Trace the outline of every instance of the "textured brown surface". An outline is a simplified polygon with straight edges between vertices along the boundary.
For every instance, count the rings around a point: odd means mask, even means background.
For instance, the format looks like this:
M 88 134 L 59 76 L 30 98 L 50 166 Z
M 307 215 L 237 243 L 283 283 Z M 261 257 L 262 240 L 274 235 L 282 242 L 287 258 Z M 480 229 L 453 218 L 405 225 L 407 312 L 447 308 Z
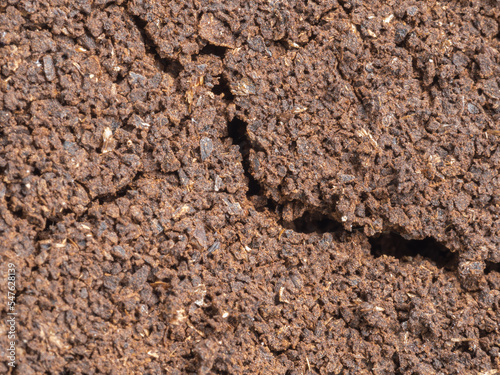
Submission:
M 494 374 L 500 371 L 500 175 L 500 63 L 499 40 L 500 2 L 496 1 L 449 2 L 271 1 L 55 1 L 36 2 L 0 0 L 0 191 L 1 291 L 6 291 L 6 263 L 17 265 L 18 361 L 17 374 L 410 374 Z M 0 325 L 0 374 L 9 372 L 3 360 L 7 346 L 6 324 Z
M 254 176 L 264 187 L 268 196 L 285 206 L 286 219 L 292 221 L 307 211 L 319 211 L 343 222 L 344 228 L 362 227 L 369 237 L 380 231 L 393 230 L 416 239 L 431 237 L 459 252 L 465 262 L 500 261 L 500 175 L 500 150 L 497 146 L 500 132 L 500 91 L 497 80 L 500 76 L 500 58 L 497 23 L 489 19 L 479 31 L 480 21 L 469 7 L 451 3 L 445 9 L 435 4 L 403 5 L 391 8 L 371 3 L 370 7 L 356 7 L 347 14 L 342 7 L 329 11 L 302 47 L 288 48 L 281 43 L 272 44 L 261 50 L 250 43 L 228 53 L 226 63 L 239 115 L 247 121 L 252 148 L 250 163 Z M 483 13 L 498 16 L 500 10 L 492 5 Z

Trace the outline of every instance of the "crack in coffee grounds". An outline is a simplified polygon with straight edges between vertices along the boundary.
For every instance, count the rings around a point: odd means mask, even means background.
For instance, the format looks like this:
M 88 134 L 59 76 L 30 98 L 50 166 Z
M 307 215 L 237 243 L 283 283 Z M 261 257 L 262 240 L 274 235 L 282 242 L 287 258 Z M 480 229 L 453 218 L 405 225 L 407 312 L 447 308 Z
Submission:
M 0 235 L 2 264 L 15 263 L 19 277 L 19 338 L 17 372 L 28 375 L 41 373 L 268 374 L 434 374 L 490 373 L 500 367 L 498 341 L 498 225 L 497 119 L 498 77 L 498 9 L 490 2 L 373 2 L 255 1 L 200 3 L 177 1 L 136 0 L 101 3 L 44 1 L 0 3 Z
M 420 254 L 432 261 L 436 261 L 431 254 L 446 253 L 450 254 L 449 264 L 455 264 L 455 258 L 449 250 L 441 244 L 432 239 L 425 239 L 421 240 L 413 239 L 407 240 L 396 234 L 388 236 L 383 234 L 371 238 L 372 254 L 381 254 L 382 248 L 387 249 L 384 254 L 391 254 L 400 259 L 411 254 L 415 255 Z M 284 206 L 265 196 L 263 188 L 250 171 L 251 167 L 249 159 L 250 150 L 252 145 L 247 133 L 248 124 L 236 116 L 228 124 L 228 133 L 234 144 L 238 146 L 242 159 L 243 170 L 248 183 L 247 194 L 249 198 L 253 197 L 260 201 L 259 209 L 266 207 L 269 212 L 283 212 Z M 341 224 L 333 219 L 318 212 L 310 213 L 306 210 L 302 216 L 290 222 L 285 222 L 281 216 L 279 224 L 302 233 L 323 233 L 343 230 Z M 212 92 L 217 95 L 222 94 L 228 105 L 234 103 L 235 97 L 225 76 L 218 76 L 219 83 L 212 88 Z M 136 16 L 131 16 L 140 32 L 145 43 L 152 50 L 156 60 L 160 60 L 155 44 L 147 35 L 145 28 L 147 24 Z M 224 59 L 229 48 L 208 43 L 201 49 L 200 54 L 214 55 Z M 366 100 L 362 97 L 357 89 L 352 89 L 358 100 L 366 109 Z M 349 77 L 335 64 L 340 75 L 345 81 L 349 83 Z M 381 237 L 385 246 L 380 247 Z M 429 87 L 422 87 L 428 92 Z M 357 26 L 358 34 L 360 31 L 359 26 Z M 311 43 L 310 38 L 306 44 Z M 411 64 L 415 65 L 414 59 Z M 373 112 L 367 109 L 368 113 Z

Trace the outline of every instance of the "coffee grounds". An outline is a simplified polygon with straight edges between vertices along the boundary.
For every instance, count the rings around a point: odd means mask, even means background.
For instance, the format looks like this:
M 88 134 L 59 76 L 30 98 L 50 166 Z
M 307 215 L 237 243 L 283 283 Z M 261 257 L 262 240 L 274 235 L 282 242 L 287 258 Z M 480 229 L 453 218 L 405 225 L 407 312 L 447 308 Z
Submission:
M 0 0 L 0 231 L 2 267 L 16 265 L 17 361 L 14 373 L 23 374 L 347 374 L 494 374 L 500 370 L 500 278 L 499 209 L 500 63 L 499 42 L 500 2 L 493 0 L 428 2 L 292 1 L 163 1 L 150 0 L 17 2 Z M 1 334 L 0 353 L 6 358 L 9 339 Z M 7 272 L 0 283 L 7 298 Z M 6 362 L 0 360 L 0 373 L 10 372 Z M 0 309 L 6 321 L 7 305 Z

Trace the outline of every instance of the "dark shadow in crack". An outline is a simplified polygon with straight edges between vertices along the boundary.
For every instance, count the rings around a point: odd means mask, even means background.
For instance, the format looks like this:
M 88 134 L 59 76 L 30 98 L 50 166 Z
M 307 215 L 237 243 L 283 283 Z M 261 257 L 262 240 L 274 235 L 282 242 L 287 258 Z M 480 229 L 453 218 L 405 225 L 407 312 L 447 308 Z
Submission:
M 209 43 L 204 47 L 203 47 L 199 53 L 201 55 L 207 55 L 209 54 L 221 57 L 222 58 L 224 57 L 228 48 L 221 46 L 217 46 Z
M 253 146 L 248 136 L 248 124 L 236 116 L 227 125 L 228 134 L 234 145 L 239 146 L 245 175 L 248 181 L 247 197 L 251 200 L 258 211 L 267 210 L 278 215 L 278 223 L 287 229 L 306 234 L 316 233 L 320 234 L 327 233 L 337 233 L 346 232 L 342 224 L 330 217 L 313 211 L 306 211 L 303 216 L 290 222 L 284 222 L 283 217 L 283 206 L 266 198 L 264 189 L 252 175 L 249 160 L 250 152 Z M 392 256 L 404 262 L 420 258 L 426 259 L 440 268 L 456 272 L 458 265 L 458 254 L 448 249 L 433 238 L 426 238 L 422 240 L 407 239 L 395 232 L 387 232 L 368 239 L 371 245 L 371 255 L 376 258 L 383 255 Z M 220 86 L 216 89 L 221 92 L 230 93 L 228 82 L 220 81 Z M 353 230 L 362 230 L 362 228 L 353 228 Z
M 486 261 L 485 274 L 489 274 L 491 272 L 496 272 L 500 274 L 500 263 Z
M 228 81 L 227 80 L 224 76 L 219 76 L 218 79 L 218 83 L 212 88 L 212 92 L 217 95 L 224 94 L 223 98 L 231 102 L 234 98 L 234 96 L 230 90 Z
M 340 231 L 344 231 L 342 224 L 331 218 L 325 215 L 319 213 L 315 213 L 305 212 L 302 216 L 289 223 L 284 223 L 282 224 L 285 228 L 293 230 L 297 232 L 307 234 L 316 233 L 320 234 L 325 233 L 331 233 Z
M 393 232 L 388 232 L 369 239 L 371 246 L 371 254 L 375 257 L 379 257 L 383 255 L 392 256 L 403 261 L 409 261 L 419 256 L 430 261 L 440 268 L 444 268 L 448 270 L 456 270 L 458 263 L 458 254 L 452 252 L 433 238 L 426 238 L 422 240 L 407 240 L 397 233 Z
M 137 16 L 131 15 L 130 16 L 131 21 L 136 25 L 137 29 L 141 35 L 144 44 L 147 52 L 151 54 L 155 60 L 161 70 L 166 73 L 170 73 L 174 78 L 178 77 L 183 68 L 182 64 L 178 61 L 173 59 L 163 58 L 161 57 L 156 48 L 156 45 L 152 39 L 148 36 L 146 29 L 148 23 Z
M 228 133 L 229 137 L 233 140 L 233 144 L 239 146 L 239 149 L 242 156 L 242 163 L 244 170 L 245 175 L 248 180 L 248 187 L 247 196 L 252 196 L 263 195 L 259 183 L 255 179 L 250 172 L 249 157 L 250 150 L 251 146 L 247 136 L 247 124 L 236 116 L 233 120 L 228 122 Z

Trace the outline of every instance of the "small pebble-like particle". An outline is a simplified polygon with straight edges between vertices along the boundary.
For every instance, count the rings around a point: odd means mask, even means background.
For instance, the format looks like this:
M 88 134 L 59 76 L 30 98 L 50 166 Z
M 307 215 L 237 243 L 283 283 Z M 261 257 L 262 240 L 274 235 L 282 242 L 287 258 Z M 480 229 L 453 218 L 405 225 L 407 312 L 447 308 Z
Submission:
M 213 150 L 213 143 L 211 139 L 207 137 L 203 137 L 200 141 L 200 147 L 201 157 L 202 161 L 206 160 L 211 154 Z
M 111 151 L 114 147 L 113 136 L 112 130 L 108 127 L 106 127 L 103 132 L 103 135 L 102 148 L 101 152 L 104 153 Z
M 43 61 L 44 71 L 46 77 L 48 81 L 53 81 L 56 77 L 55 69 L 53 61 L 51 56 L 47 55 L 43 57 Z

